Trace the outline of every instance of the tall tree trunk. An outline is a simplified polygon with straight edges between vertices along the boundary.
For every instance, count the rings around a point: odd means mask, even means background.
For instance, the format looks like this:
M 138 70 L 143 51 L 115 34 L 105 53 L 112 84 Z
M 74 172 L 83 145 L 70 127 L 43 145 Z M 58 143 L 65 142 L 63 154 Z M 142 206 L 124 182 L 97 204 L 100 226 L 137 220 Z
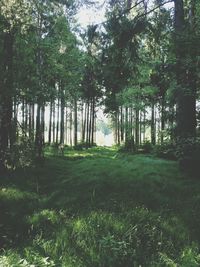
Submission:
M 61 85 L 61 108 L 60 123 L 60 144 L 64 144 L 64 117 L 65 103 L 65 99 L 64 90 Z
M 37 106 L 36 123 L 36 132 L 35 141 L 36 153 L 36 157 L 40 159 L 42 156 L 42 141 L 41 120 L 41 107 L 39 103 Z
M 58 99 L 57 111 L 57 115 L 56 128 L 56 144 L 58 144 L 59 140 L 59 127 L 60 113 L 60 100 Z
M 53 107 L 53 100 L 51 100 L 50 107 L 50 112 L 49 125 L 48 140 L 49 146 L 51 144 L 52 140 L 51 136 L 52 138 L 52 121 Z
M 146 111 L 144 108 L 143 121 L 143 141 L 145 141 L 146 137 Z
M 83 122 L 82 137 L 82 142 L 85 142 L 85 137 L 86 125 L 87 111 L 87 105 L 85 102 L 84 108 L 85 106 L 84 111 L 84 118 Z
M 164 139 L 165 122 L 165 96 L 162 96 L 161 103 L 161 144 L 163 143 Z
M 53 143 L 55 143 L 56 139 L 55 138 L 55 134 L 56 120 L 56 106 L 55 108 L 56 104 L 54 99 L 53 106 Z
M 72 106 L 70 109 L 70 130 L 69 132 L 70 146 L 74 145 L 73 144 L 72 138 L 72 134 L 73 120 L 72 108 Z
M 78 114 L 77 109 L 77 100 L 75 96 L 74 101 L 74 146 L 77 146 L 78 141 L 77 138 L 78 127 L 78 123 L 77 112 Z
M 175 6 L 175 36 L 176 58 L 176 67 L 177 89 L 177 125 L 176 134 L 178 138 L 195 137 L 196 133 L 196 97 L 195 86 L 193 87 L 189 82 L 188 86 L 186 80 L 188 70 L 186 66 L 186 58 L 187 58 L 185 45 L 183 45 L 183 41 L 185 37 L 184 32 L 185 25 L 184 12 L 183 0 L 174 0 Z
M 89 117 L 90 113 L 90 102 L 88 98 L 87 107 L 87 112 L 86 127 L 86 139 L 87 147 L 89 144 L 89 119 L 90 115 Z
M 118 109 L 117 114 L 117 142 L 120 146 L 120 128 L 121 130 L 120 123 L 120 112 Z
M 18 106 L 16 102 L 16 98 L 15 97 L 13 105 L 14 107 L 14 109 L 12 123 L 12 128 L 10 142 L 11 147 L 16 143 L 18 136 L 18 129 L 17 125 L 18 119 Z
M 121 129 L 121 140 L 123 143 L 124 139 L 124 119 L 123 112 L 123 108 L 121 105 L 120 111 L 121 117 L 120 115 L 121 119 L 121 123 L 120 121 Z
M 32 109 L 31 114 L 32 112 L 32 127 L 31 125 L 32 132 L 31 135 L 32 133 L 32 138 L 34 141 L 34 137 L 35 125 L 35 104 L 32 104 Z
M 29 102 L 28 109 L 28 135 L 31 140 L 32 137 L 32 133 L 31 135 L 32 131 L 32 106 Z
M 129 135 L 128 128 L 128 107 L 126 107 L 125 110 L 125 142 L 128 142 Z
M 1 74 L 0 83 L 0 169 L 4 169 L 4 158 L 6 149 L 8 148 L 11 136 L 12 126 L 12 114 L 13 104 L 12 100 L 13 92 L 13 47 L 14 37 L 12 33 L 8 31 L 4 33 L 3 38 L 3 54 Z
M 92 114 L 92 141 L 91 139 L 92 147 L 94 145 L 95 141 L 95 136 L 94 138 L 95 132 L 95 99 L 93 96 Z
M 89 122 L 88 134 L 89 148 L 91 145 L 91 137 L 92 123 L 92 99 L 91 97 L 90 103 L 90 107 Z
M 139 144 L 139 110 L 140 109 L 136 108 L 135 113 L 135 143 L 137 147 Z
M 45 106 L 46 105 L 42 104 L 41 113 L 41 132 L 42 146 L 45 144 Z
M 156 142 L 155 127 L 155 104 L 153 99 L 152 103 L 151 112 L 151 142 L 154 146 Z
M 24 104 L 25 111 L 25 115 L 24 128 L 25 133 L 27 134 L 28 130 L 28 105 L 26 100 L 25 102 L 25 106 Z
M 65 144 L 68 144 L 68 115 L 67 106 L 66 108 L 65 111 L 66 109 L 65 116 Z

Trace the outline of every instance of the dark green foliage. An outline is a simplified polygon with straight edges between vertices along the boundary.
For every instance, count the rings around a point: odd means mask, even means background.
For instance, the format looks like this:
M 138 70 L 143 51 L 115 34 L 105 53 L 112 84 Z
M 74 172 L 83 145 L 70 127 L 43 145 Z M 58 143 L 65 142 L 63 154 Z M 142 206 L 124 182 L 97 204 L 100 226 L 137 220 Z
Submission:
M 200 173 L 200 139 L 198 138 L 182 138 L 177 142 L 176 155 L 180 165 L 181 169 L 190 173 L 198 177 Z
M 5 163 L 6 168 L 12 170 L 20 168 L 26 168 L 34 165 L 35 163 L 36 158 L 35 157 L 35 146 L 33 141 L 27 137 L 23 137 L 23 135 L 11 148 L 6 151 L 5 159 Z
M 150 141 L 146 140 L 145 140 L 140 147 L 140 149 L 141 149 L 143 153 L 147 153 L 147 154 L 151 152 L 152 152 L 153 148 L 153 147 Z
M 173 160 L 177 159 L 176 154 L 176 148 L 175 144 L 174 144 L 170 142 L 165 142 L 162 144 L 158 144 L 153 147 L 153 153 L 155 156 L 167 159 Z
M 72 147 L 75 149 L 73 150 L 81 151 L 88 148 L 95 147 L 97 146 L 96 143 L 90 144 L 86 142 L 79 142 L 76 146 Z
M 121 152 L 129 152 L 133 153 L 137 151 L 136 145 L 135 145 L 134 141 L 134 137 L 131 137 L 127 139 L 125 143 L 119 146 L 118 151 Z

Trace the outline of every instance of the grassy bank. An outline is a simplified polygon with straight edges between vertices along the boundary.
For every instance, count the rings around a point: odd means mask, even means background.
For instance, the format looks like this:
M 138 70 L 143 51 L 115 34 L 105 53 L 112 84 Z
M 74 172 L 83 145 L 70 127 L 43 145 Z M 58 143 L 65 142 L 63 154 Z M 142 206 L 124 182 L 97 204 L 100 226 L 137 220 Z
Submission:
M 200 181 L 190 179 L 179 172 L 176 162 L 158 159 L 150 156 L 140 155 L 117 154 L 114 149 L 96 148 L 85 151 L 65 151 L 65 156 L 59 156 L 49 149 L 46 153 L 45 165 L 36 168 L 20 171 L 1 177 L 0 204 L 0 232 L 1 236 L 0 243 L 1 248 L 0 266 L 30 266 L 95 267 L 171 266 L 182 266 L 189 267 L 200 265 L 200 257 L 198 249 L 198 244 L 200 240 Z

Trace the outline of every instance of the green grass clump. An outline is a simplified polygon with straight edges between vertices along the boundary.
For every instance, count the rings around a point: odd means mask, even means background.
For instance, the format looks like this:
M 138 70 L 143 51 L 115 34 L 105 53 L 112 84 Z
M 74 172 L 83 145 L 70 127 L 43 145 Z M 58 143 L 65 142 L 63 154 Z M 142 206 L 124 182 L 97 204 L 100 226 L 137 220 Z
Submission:
M 200 266 L 200 256 L 198 244 L 200 240 L 200 216 L 199 212 L 200 202 L 200 181 L 184 176 L 180 173 L 176 162 L 156 158 L 152 156 L 140 155 L 118 154 L 115 149 L 101 148 L 92 148 L 85 151 L 69 150 L 65 147 L 65 154 L 61 157 L 55 156 L 49 149 L 45 160 L 45 164 L 34 169 L 27 169 L 15 172 L 1 179 L 0 200 L 1 215 L 0 220 L 0 245 L 2 249 L 0 256 L 0 267 L 12 266 L 17 267 L 25 266 L 88 267 L 131 267 L 148 266 L 195 267 Z

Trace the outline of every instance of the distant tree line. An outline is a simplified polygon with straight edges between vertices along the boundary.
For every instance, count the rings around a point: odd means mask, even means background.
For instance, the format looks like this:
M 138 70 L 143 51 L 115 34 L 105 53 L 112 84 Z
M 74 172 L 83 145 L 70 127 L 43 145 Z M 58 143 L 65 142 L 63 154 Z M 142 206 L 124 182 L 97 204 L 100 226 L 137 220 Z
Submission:
M 85 31 L 77 26 L 73 17 L 82 4 L 95 4 L 89 1 L 75 1 L 37 0 L 33 1 L 21 0 L 8 1 L 2 0 L 0 4 L 0 76 L 0 166 L 5 169 L 8 155 L 20 144 L 26 139 L 33 145 L 36 157 L 41 158 L 45 141 L 45 129 L 49 130 L 47 144 L 68 144 L 76 147 L 80 141 L 88 148 L 95 143 L 96 116 L 97 106 L 102 104 L 105 108 L 105 113 L 112 118 L 112 123 L 116 144 L 124 144 L 128 147 L 143 145 L 148 138 L 152 145 L 170 142 L 176 146 L 186 142 L 196 146 L 199 134 L 199 112 L 197 103 L 199 99 L 200 11 L 200 3 L 196 0 L 176 0 L 172 1 L 156 0 L 152 2 L 131 0 L 107 0 L 106 20 L 98 25 L 90 25 Z M 45 110 L 49 110 L 48 126 L 45 119 Z M 171 8 L 167 8 L 166 3 L 171 3 Z

